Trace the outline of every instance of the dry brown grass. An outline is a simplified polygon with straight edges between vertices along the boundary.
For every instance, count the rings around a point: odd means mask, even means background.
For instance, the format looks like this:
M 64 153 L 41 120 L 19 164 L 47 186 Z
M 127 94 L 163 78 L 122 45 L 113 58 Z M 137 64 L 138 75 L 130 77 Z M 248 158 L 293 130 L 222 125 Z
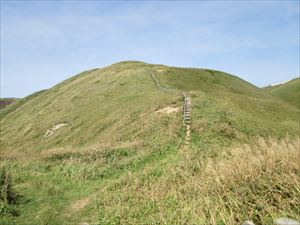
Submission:
M 202 210 L 208 212 L 207 219 L 212 224 L 216 224 L 216 218 L 219 218 L 227 224 L 233 224 L 241 222 L 247 218 L 254 220 L 258 224 L 267 224 L 278 215 L 299 216 L 300 196 L 300 166 L 299 139 L 295 141 L 289 141 L 283 140 L 279 142 L 272 140 L 267 141 L 260 139 L 256 145 L 251 147 L 247 145 L 234 149 L 228 154 L 224 153 L 224 159 L 220 160 L 209 160 L 203 174 L 201 174 L 201 179 L 196 179 L 192 186 L 197 187 L 202 194 L 200 198 L 203 203 Z

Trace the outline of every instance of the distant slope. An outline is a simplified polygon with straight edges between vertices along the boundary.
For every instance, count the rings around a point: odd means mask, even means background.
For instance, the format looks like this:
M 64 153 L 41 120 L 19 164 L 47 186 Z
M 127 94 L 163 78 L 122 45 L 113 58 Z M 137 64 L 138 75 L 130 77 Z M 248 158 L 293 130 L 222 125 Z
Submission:
M 287 102 L 288 102 L 298 108 L 300 108 L 300 79 L 299 77 L 285 83 L 271 86 L 268 86 L 264 88 L 265 90 Z
M 16 100 L 17 102 L 17 98 L 0 98 L 0 109 L 2 109 L 11 104 L 15 102 Z
M 272 155 L 273 149 L 269 150 L 261 139 L 258 145 L 267 150 L 261 153 L 258 147 L 245 147 L 244 144 L 250 144 L 262 138 L 274 140 L 274 148 L 281 146 L 287 151 L 296 147 L 287 148 L 285 142 L 277 144 L 277 139 L 288 137 L 294 139 L 300 133 L 298 123 L 300 110 L 282 101 L 263 90 L 235 76 L 219 71 L 189 68 L 178 68 L 130 61 L 117 63 L 107 67 L 85 71 L 49 89 L 26 98 L 6 108 L 0 114 L 0 162 L 11 170 L 16 192 L 23 196 L 19 207 L 20 215 L 12 219 L 8 216 L 7 223 L 0 221 L 1 224 L 35 224 L 77 224 L 86 221 L 92 224 L 186 224 L 233 224 L 252 216 L 259 225 L 264 221 L 271 223 L 275 215 L 291 215 L 297 218 L 297 179 L 279 179 L 298 171 L 297 163 L 287 163 L 279 155 Z M 191 140 L 187 149 L 180 148 L 184 135 L 182 116 L 182 95 L 175 93 L 169 94 L 159 90 L 150 75 L 151 70 L 162 86 L 187 92 L 192 101 Z M 282 197 L 274 197 L 278 189 L 271 187 L 275 178 L 278 186 L 291 191 Z M 259 211 L 263 215 L 257 215 L 258 210 L 252 202 L 261 201 Z M 277 198 L 283 198 L 283 204 L 274 207 Z M 292 160 L 298 161 L 293 152 L 288 152 Z M 231 211 L 228 205 L 236 207 L 238 211 Z M 235 146 L 240 146 L 239 150 L 233 151 Z M 280 170 L 280 176 L 272 176 Z M 166 113 L 170 109 L 174 109 L 173 113 Z M 250 165 L 247 153 L 251 156 Z M 230 161 L 234 155 L 236 161 Z M 218 164 L 214 164 L 215 160 L 220 160 Z M 224 169 L 222 165 L 231 165 Z M 218 172 L 224 172 L 224 176 Z
M 41 93 L 45 91 L 46 90 L 41 90 L 29 95 L 24 98 L 18 99 L 14 99 L 13 104 L 6 105 L 8 106 L 4 108 L 0 111 L 0 118 L 2 118 L 6 115 L 16 110 L 20 107 L 28 102 L 32 99 L 39 95 Z

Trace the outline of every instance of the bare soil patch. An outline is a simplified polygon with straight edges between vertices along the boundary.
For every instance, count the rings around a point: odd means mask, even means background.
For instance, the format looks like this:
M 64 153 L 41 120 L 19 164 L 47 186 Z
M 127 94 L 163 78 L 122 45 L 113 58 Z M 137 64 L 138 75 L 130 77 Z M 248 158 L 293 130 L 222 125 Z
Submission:
M 166 107 L 162 109 L 156 110 L 156 113 L 161 114 L 171 114 L 176 113 L 180 111 L 180 107 L 176 107 L 178 108 L 167 106 L 169 107 Z
M 77 212 L 79 211 L 89 204 L 91 200 L 91 196 L 87 196 L 89 197 L 86 197 L 75 202 L 71 205 L 71 209 L 73 212 Z

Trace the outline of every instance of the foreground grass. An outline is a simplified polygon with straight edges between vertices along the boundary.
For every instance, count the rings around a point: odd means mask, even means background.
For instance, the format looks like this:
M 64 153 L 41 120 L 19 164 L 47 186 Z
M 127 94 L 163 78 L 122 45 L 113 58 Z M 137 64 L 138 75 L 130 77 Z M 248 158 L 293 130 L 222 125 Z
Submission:
M 272 224 L 275 217 L 286 216 L 299 219 L 300 189 L 299 140 L 284 140 L 280 141 L 259 139 L 255 144 L 240 146 L 234 149 L 225 149 L 218 158 L 204 160 L 194 157 L 193 150 L 181 154 L 186 159 L 173 164 L 165 164 L 164 169 L 155 168 L 137 176 L 129 175 L 114 184 L 102 189 L 98 197 L 98 224 L 240 224 L 247 219 L 251 219 L 257 224 Z
M 101 170 L 97 173 L 97 169 L 84 171 L 81 164 L 73 158 L 65 158 L 57 164 L 52 164 L 53 157 L 63 156 L 66 154 L 59 154 L 47 155 L 41 163 L 35 162 L 11 163 L 5 165 L 12 171 L 16 172 L 11 174 L 16 178 L 13 183 L 14 191 L 21 195 L 17 201 L 17 214 L 13 216 L 7 214 L 0 218 L 1 224 L 77 224 L 84 221 L 100 224 L 240 224 L 247 219 L 251 219 L 257 224 L 271 224 L 274 218 L 286 216 L 299 220 L 300 179 L 299 152 L 299 139 L 286 139 L 279 141 L 272 139 L 260 139 L 245 145 L 237 144 L 228 148 L 221 147 L 214 150 L 219 152 L 218 156 L 212 151 L 201 152 L 201 157 L 198 150 L 193 148 L 184 151 L 176 149 L 175 145 L 147 157 L 142 160 L 118 169 L 116 164 L 110 165 L 111 172 L 103 176 Z M 81 208 L 77 209 L 73 206 L 79 201 L 88 197 L 88 203 Z M 85 152 L 80 157 L 82 161 L 92 156 L 90 152 Z M 92 161 L 89 165 L 94 169 L 98 162 Z M 75 169 L 74 174 L 70 167 L 65 164 L 71 165 Z

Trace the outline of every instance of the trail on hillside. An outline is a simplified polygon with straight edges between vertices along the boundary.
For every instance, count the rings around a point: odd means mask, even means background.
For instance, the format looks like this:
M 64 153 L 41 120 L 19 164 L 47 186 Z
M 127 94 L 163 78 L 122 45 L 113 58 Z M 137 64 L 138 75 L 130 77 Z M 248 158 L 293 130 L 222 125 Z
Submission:
M 186 131 L 185 136 L 184 146 L 188 146 L 190 141 L 191 131 L 190 122 L 191 124 L 191 113 L 192 107 L 191 98 L 186 94 L 188 93 L 175 89 L 167 88 L 162 86 L 159 82 L 155 75 L 151 70 L 150 72 L 151 76 L 154 81 L 154 82 L 160 91 L 171 94 L 181 93 L 181 94 L 183 97 L 184 102 L 183 103 L 183 123 Z
M 72 203 L 70 208 L 72 211 L 73 212 L 77 212 L 82 209 L 86 206 L 91 202 L 92 197 L 95 197 L 95 195 L 90 195 L 90 196 L 80 199 L 77 201 L 73 203 Z
M 157 79 L 154 73 L 151 70 L 151 76 L 159 90 L 165 93 L 172 94 L 179 94 L 183 96 L 183 124 L 185 128 L 185 135 L 183 145 L 184 143 L 183 147 L 187 147 L 189 145 L 191 132 L 190 124 L 191 122 L 191 107 L 192 109 L 191 98 L 186 94 L 188 93 L 175 89 L 167 88 L 162 86 Z M 97 191 L 96 193 L 86 197 L 80 199 L 72 203 L 68 209 L 65 213 L 67 218 L 68 217 L 69 217 L 75 213 L 77 213 L 87 206 L 87 205 L 91 204 L 92 199 L 96 196 Z M 158 109 L 157 113 L 166 113 L 168 114 L 173 112 L 177 112 L 177 108 L 166 107 L 165 109 L 159 110 Z M 88 225 L 89 223 L 81 221 L 80 221 L 79 225 L 87 224 Z M 182 146 L 182 142 L 181 140 L 177 148 L 178 149 Z

